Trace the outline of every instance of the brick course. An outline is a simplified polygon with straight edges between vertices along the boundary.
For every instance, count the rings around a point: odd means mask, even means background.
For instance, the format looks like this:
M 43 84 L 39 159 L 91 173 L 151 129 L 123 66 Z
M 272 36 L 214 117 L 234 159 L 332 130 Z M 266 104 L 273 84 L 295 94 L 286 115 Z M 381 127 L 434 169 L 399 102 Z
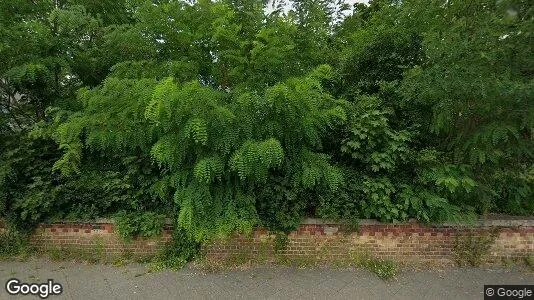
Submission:
M 355 253 L 366 253 L 378 258 L 391 259 L 401 262 L 452 264 L 454 257 L 453 248 L 461 236 L 472 235 L 476 237 L 485 236 L 493 236 L 493 241 L 484 261 L 490 263 L 500 263 L 505 259 L 520 259 L 534 255 L 534 220 L 517 220 L 513 221 L 497 220 L 475 224 L 470 226 L 446 225 L 426 226 L 413 222 L 398 224 L 384 224 L 369 220 L 363 220 L 356 231 L 349 231 L 340 224 L 307 218 L 297 230 L 289 234 L 286 248 L 276 254 L 290 259 L 307 257 L 326 262 L 330 261 L 348 259 Z M 124 242 L 114 230 L 114 223 L 108 220 L 89 223 L 60 223 L 39 225 L 30 239 L 30 243 L 38 249 L 43 250 L 65 247 L 89 250 L 99 247 L 108 256 L 129 255 L 138 256 L 155 254 L 162 245 L 171 238 L 171 227 L 165 227 L 162 236 L 157 238 L 136 238 L 129 242 Z M 252 258 L 271 259 L 275 256 L 275 234 L 259 228 L 249 235 L 234 234 L 230 239 L 212 241 L 201 247 L 208 260 L 223 260 L 233 256 L 245 255 Z
M 171 239 L 171 232 L 169 228 L 165 228 L 161 236 L 156 238 L 136 238 L 129 241 L 123 240 L 114 230 L 114 223 L 108 220 L 91 223 L 65 223 L 43 224 L 38 225 L 30 238 L 30 244 L 40 251 L 45 251 L 63 248 L 67 248 L 89 252 L 102 251 L 106 257 L 117 257 L 123 255 L 142 256 L 155 254 L 165 243 Z
M 468 236 L 479 237 L 492 237 L 491 246 L 484 259 L 486 263 L 499 264 L 506 259 L 521 259 L 534 255 L 534 224 L 533 220 L 484 222 L 468 226 L 450 225 L 426 226 L 416 223 L 392 224 L 381 224 L 375 221 L 362 222 L 357 231 L 348 231 L 339 224 L 325 222 L 318 220 L 313 220 L 301 225 L 299 229 L 288 234 L 288 242 L 284 250 L 278 252 L 278 256 L 294 259 L 305 257 L 321 262 L 348 260 L 358 254 L 367 254 L 376 258 L 391 259 L 399 262 L 414 263 L 425 263 L 454 264 L 454 245 L 459 243 Z M 203 250 L 209 260 L 222 260 L 246 254 L 251 258 L 260 257 L 272 258 L 275 254 L 275 235 L 264 230 L 256 230 L 251 236 L 235 235 L 232 239 L 217 241 L 204 245 Z

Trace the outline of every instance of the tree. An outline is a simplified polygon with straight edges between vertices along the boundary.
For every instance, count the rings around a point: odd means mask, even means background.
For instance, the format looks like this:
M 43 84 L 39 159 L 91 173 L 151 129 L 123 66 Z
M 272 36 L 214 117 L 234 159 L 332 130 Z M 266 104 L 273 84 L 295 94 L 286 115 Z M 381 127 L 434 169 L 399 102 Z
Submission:
M 450 153 L 451 162 L 469 164 L 478 182 L 477 200 L 480 211 L 487 211 L 503 198 L 507 204 L 502 207 L 505 211 L 519 213 L 533 210 L 531 177 L 533 153 L 532 130 L 533 126 L 532 99 L 533 83 L 532 79 L 533 61 L 529 54 L 533 51 L 528 32 L 533 24 L 532 11 L 520 1 L 504 1 L 497 3 L 486 1 L 463 2 L 452 1 L 440 6 L 437 1 L 426 10 L 420 9 L 421 3 L 415 1 L 406 7 L 407 11 L 414 12 L 416 20 L 426 19 L 430 21 L 413 25 L 420 28 L 424 37 L 423 43 L 427 60 L 422 66 L 412 69 L 403 84 L 406 100 L 411 102 L 409 106 L 418 105 L 430 107 L 433 112 L 429 130 L 440 138 L 439 148 Z M 504 179 L 516 182 L 508 188 L 496 188 Z
M 500 212 L 531 215 L 534 211 L 532 75 L 532 11 L 530 3 L 518 0 L 492 1 L 486 0 L 464 1 L 376 0 L 350 8 L 341 1 L 297 0 L 284 7 L 270 2 L 275 9 L 266 9 L 267 1 L 241 0 L 158 1 L 132 0 L 110 1 L 63 0 L 32 3 L 21 1 L 0 2 L 0 187 L 0 215 L 21 227 L 56 218 L 86 218 L 117 215 L 119 220 L 137 220 L 141 223 L 126 230 L 144 235 L 155 231 L 165 216 L 174 219 L 181 235 L 197 241 L 235 231 L 249 231 L 255 224 L 286 232 L 296 228 L 303 216 L 316 216 L 356 223 L 359 218 L 375 218 L 385 221 L 401 221 L 412 217 L 424 222 L 466 219 L 476 213 Z

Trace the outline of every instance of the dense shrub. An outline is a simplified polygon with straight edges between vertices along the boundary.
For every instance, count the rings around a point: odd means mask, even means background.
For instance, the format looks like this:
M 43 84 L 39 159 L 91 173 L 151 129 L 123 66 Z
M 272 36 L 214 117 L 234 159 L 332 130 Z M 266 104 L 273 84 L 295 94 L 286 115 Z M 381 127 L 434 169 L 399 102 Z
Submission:
M 115 216 L 115 227 L 117 231 L 124 239 L 128 239 L 132 237 L 152 237 L 161 235 L 165 222 L 165 216 L 157 214 L 153 212 L 129 213 L 122 211 Z
M 525 1 L 400 1 L 378 0 L 350 7 L 333 5 L 330 1 L 298 0 L 290 7 L 265 7 L 260 1 L 117 1 L 95 6 L 83 1 L 0 3 L 0 145 L 0 215 L 19 228 L 31 229 L 35 223 L 60 218 L 84 219 L 115 215 L 124 236 L 158 234 L 165 217 L 172 218 L 187 244 L 237 231 L 248 232 L 257 224 L 283 233 L 293 230 L 305 216 L 317 216 L 357 224 L 360 218 L 375 218 L 390 222 L 415 218 L 424 222 L 463 220 L 491 212 L 527 215 L 534 214 L 533 68 L 531 35 L 533 23 L 532 9 Z
M 200 252 L 200 243 L 191 238 L 191 237 L 183 228 L 179 228 L 173 231 L 172 238 L 163 248 L 155 259 L 154 264 L 155 268 L 158 269 L 164 268 L 177 269 L 181 268 L 185 263 L 192 260 L 198 256 Z
M 7 230 L 0 232 L 0 259 L 10 258 L 14 257 L 27 255 L 31 253 L 31 248 L 28 241 L 28 237 L 24 234 L 14 230 Z

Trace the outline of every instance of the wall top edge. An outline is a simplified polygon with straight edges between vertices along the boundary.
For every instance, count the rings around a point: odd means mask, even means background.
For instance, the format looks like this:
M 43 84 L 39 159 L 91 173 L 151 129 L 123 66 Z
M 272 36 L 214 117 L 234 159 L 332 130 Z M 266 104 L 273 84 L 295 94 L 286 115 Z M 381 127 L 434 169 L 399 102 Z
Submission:
M 502 217 L 497 217 L 493 216 L 488 218 L 482 218 L 475 221 L 469 222 L 451 223 L 453 222 L 423 224 L 417 222 L 414 218 L 406 222 L 386 223 L 373 219 L 360 219 L 358 224 L 359 226 L 380 225 L 421 225 L 431 227 L 534 227 L 534 217 L 512 217 L 508 216 Z M 44 223 L 48 225 L 57 224 L 114 224 L 114 219 L 100 218 L 102 219 L 88 220 L 69 220 Z M 301 225 L 316 225 L 335 226 L 345 224 L 341 222 L 321 219 L 317 218 L 306 218 L 302 220 Z M 171 219 L 167 219 L 166 224 L 171 226 L 172 222 Z M 0 220 L 0 227 L 2 227 L 2 220 Z
M 359 226 L 378 225 L 415 225 L 419 224 L 431 227 L 518 227 L 516 226 L 534 227 L 534 218 L 524 217 L 526 218 L 515 218 L 511 219 L 505 218 L 502 219 L 498 218 L 481 219 L 470 222 L 455 222 L 433 223 L 428 224 L 418 223 L 416 220 L 412 219 L 406 222 L 387 223 L 372 219 L 360 219 L 358 224 Z M 302 221 L 302 225 L 339 225 L 344 223 L 333 221 L 314 218 L 307 218 Z

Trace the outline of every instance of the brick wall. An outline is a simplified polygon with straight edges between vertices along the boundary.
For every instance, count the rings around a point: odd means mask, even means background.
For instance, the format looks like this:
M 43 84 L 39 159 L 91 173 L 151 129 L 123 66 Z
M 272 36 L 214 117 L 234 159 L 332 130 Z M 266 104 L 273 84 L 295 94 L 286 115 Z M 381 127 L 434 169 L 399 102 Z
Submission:
M 231 239 L 213 241 L 202 246 L 203 252 L 208 260 L 223 260 L 235 257 L 247 257 L 260 260 L 269 260 L 282 257 L 291 259 L 308 258 L 323 262 L 351 259 L 355 254 L 364 253 L 380 258 L 385 258 L 403 262 L 452 264 L 454 260 L 454 245 L 463 242 L 468 234 L 477 237 L 491 237 L 491 246 L 484 260 L 490 263 L 500 263 L 505 259 L 518 259 L 534 255 L 534 220 L 488 220 L 472 224 L 468 227 L 449 224 L 434 226 L 424 226 L 414 222 L 399 224 L 385 224 L 370 220 L 362 220 L 358 229 L 350 231 L 339 224 L 313 219 L 306 219 L 298 230 L 289 234 L 284 249 L 275 252 L 275 234 L 259 228 L 248 236 L 235 234 Z M 122 240 L 114 230 L 113 221 L 101 220 L 91 223 L 67 223 L 45 224 L 38 226 L 30 240 L 32 245 L 41 250 L 64 248 L 71 248 L 89 251 L 103 251 L 106 256 L 130 255 L 139 256 L 155 254 L 162 245 L 170 239 L 171 228 L 167 225 L 160 238 L 138 238 L 128 242 Z
M 161 236 L 157 238 L 137 238 L 130 241 L 126 241 L 119 236 L 114 230 L 114 225 L 112 221 L 108 220 L 101 220 L 90 223 L 76 223 L 68 222 L 49 224 L 42 224 L 37 227 L 30 239 L 30 244 L 40 251 L 48 251 L 52 250 L 65 249 L 82 252 L 102 252 L 103 256 L 111 258 L 126 255 L 134 257 L 141 257 L 155 254 L 162 245 L 171 238 L 171 229 L 168 225 L 164 228 Z
M 506 259 L 520 259 L 534 255 L 534 220 L 496 220 L 479 222 L 468 227 L 455 225 L 425 226 L 416 223 L 394 224 L 383 224 L 370 220 L 363 220 L 358 229 L 350 231 L 338 224 L 325 222 L 319 220 L 307 219 L 298 230 L 289 234 L 287 243 L 284 250 L 278 251 L 275 255 L 275 235 L 264 230 L 257 230 L 250 236 L 236 235 L 228 241 L 216 241 L 203 247 L 208 259 L 215 260 L 222 260 L 240 257 L 264 258 L 271 259 L 276 256 L 294 259 L 311 259 L 321 262 L 333 262 L 353 259 L 359 255 L 370 255 L 377 258 L 392 259 L 399 262 L 424 263 L 454 264 L 455 245 L 465 245 L 471 235 L 476 243 L 480 236 L 488 240 L 491 245 L 484 260 L 488 263 L 501 263 Z

